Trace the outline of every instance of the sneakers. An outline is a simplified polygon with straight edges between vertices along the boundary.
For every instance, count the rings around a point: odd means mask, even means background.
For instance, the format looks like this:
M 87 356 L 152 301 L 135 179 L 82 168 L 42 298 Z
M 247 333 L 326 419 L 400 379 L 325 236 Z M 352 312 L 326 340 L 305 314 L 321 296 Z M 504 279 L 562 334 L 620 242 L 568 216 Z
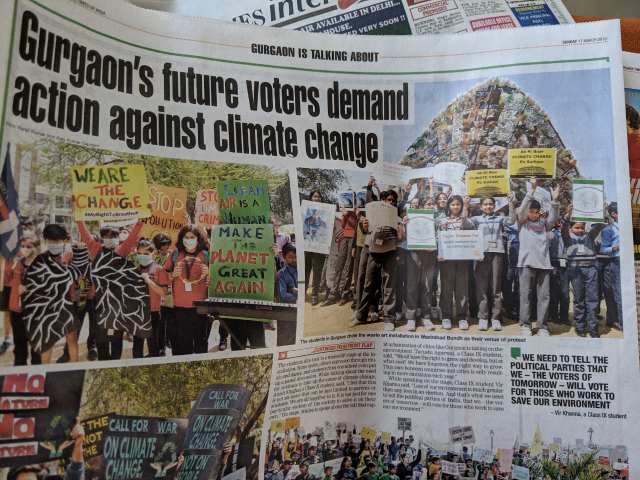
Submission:
M 464 320 L 459 320 L 458 325 L 459 329 L 462 330 L 467 330 L 469 329 L 469 325 L 467 320 L 463 319 Z
M 363 322 L 362 322 L 358 319 L 354 317 L 351 321 L 350 326 L 350 327 L 354 327 L 360 325 L 365 323 Z
M 488 330 L 488 320 L 486 319 L 479 319 L 479 329 L 480 331 L 484 331 Z
M 497 331 L 501 331 L 502 329 L 502 328 L 500 320 L 494 319 L 493 321 L 492 319 L 491 326 L 492 330 Z
M 450 330 L 452 327 L 452 323 L 450 319 L 442 319 L 442 328 L 446 330 Z
M 541 328 L 538 330 L 536 335 L 542 337 L 547 337 L 550 335 L 548 329 L 544 328 Z
M 520 335 L 523 336 L 531 336 L 532 334 L 531 327 L 527 325 L 522 325 L 520 329 Z
M 434 325 L 429 317 L 423 317 L 422 320 L 422 322 L 424 326 L 427 330 L 433 330 L 435 329 L 435 325 Z
M 416 321 L 414 320 L 408 320 L 407 323 L 407 327 L 408 331 L 412 332 L 416 331 Z
M 385 321 L 384 324 L 384 331 L 392 331 L 395 329 L 395 325 L 393 321 Z
M 87 359 L 90 361 L 96 361 L 98 358 L 98 354 L 96 349 L 92 348 L 90 350 L 89 348 L 87 355 Z

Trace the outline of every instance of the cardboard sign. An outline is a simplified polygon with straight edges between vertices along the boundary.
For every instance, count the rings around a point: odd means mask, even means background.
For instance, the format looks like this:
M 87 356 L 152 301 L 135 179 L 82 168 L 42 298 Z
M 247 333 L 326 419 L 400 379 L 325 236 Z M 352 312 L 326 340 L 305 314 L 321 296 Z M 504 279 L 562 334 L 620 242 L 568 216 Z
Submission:
M 113 164 L 111 165 L 79 166 L 72 167 L 71 172 L 74 212 L 76 221 L 93 221 L 97 220 L 112 221 L 118 221 L 149 217 L 151 213 L 148 207 L 149 201 L 149 192 L 144 165 L 129 164 Z
M 499 459 L 499 468 L 501 472 L 511 472 L 512 468 L 513 454 L 514 453 L 513 449 L 507 449 L 502 448 L 498 449 Z
M 557 152 L 555 148 L 521 148 L 517 149 L 509 149 L 508 154 L 508 170 L 510 178 L 554 178 L 556 171 L 556 160 Z
M 450 441 L 453 443 L 470 444 L 475 443 L 475 438 L 473 428 L 472 426 L 465 426 L 461 427 L 458 426 L 449 428 Z
M 209 296 L 218 297 L 252 299 L 274 301 L 275 265 L 273 248 L 274 236 L 272 225 L 231 225 L 215 225 L 211 232 L 210 273 Z
M 176 480 L 184 479 L 205 480 L 215 477 L 219 471 L 223 448 L 232 436 L 249 399 L 249 393 L 242 385 L 216 384 L 208 386 L 201 391 L 189 415 L 189 422 L 183 445 L 184 461 L 179 470 Z
M 408 209 L 407 214 L 409 221 L 407 225 L 407 248 L 410 250 L 434 250 L 437 248 L 435 223 L 433 209 Z
M 302 200 L 301 205 L 304 246 L 305 251 L 325 254 L 329 253 L 331 247 L 334 218 L 336 207 L 332 204 Z
M 376 429 L 367 426 L 363 426 L 360 433 L 361 437 L 372 442 L 374 442 L 377 436 L 377 432 Z
M 494 456 L 492 451 L 488 449 L 478 448 L 477 447 L 473 449 L 473 456 L 472 458 L 474 462 L 483 462 L 489 464 L 493 462 Z
M 509 182 L 508 171 L 505 169 L 493 169 L 491 170 L 471 170 L 466 172 L 467 195 L 474 197 L 504 197 L 509 195 Z
M 483 249 L 483 236 L 481 230 L 451 230 L 447 231 L 440 231 L 438 235 L 438 256 L 446 260 L 482 260 L 484 256 Z
M 158 185 L 149 185 L 149 193 L 152 210 L 150 216 L 143 221 L 144 225 L 139 236 L 151 239 L 158 233 L 163 233 L 168 236 L 175 242 L 179 232 L 182 227 L 189 222 L 187 210 L 187 190 L 183 188 L 170 187 Z
M 297 428 L 300 426 L 300 417 L 291 417 L 284 420 L 284 428 L 285 430 L 289 430 Z
M 219 202 L 220 222 L 226 224 L 267 224 L 271 223 L 271 217 L 270 202 L 268 184 L 266 180 L 227 180 L 218 182 L 216 188 L 219 198 Z
M 110 415 L 102 444 L 100 468 L 95 473 L 101 478 L 118 478 L 122 480 L 151 480 L 157 478 L 172 478 L 178 468 L 180 451 L 186 427 L 186 421 L 182 419 L 172 419 L 152 417 L 136 416 Z
M 70 457 L 73 443 L 70 436 L 77 417 L 81 399 L 84 379 L 84 371 L 66 371 L 62 372 L 8 374 L 0 377 L 0 467 L 15 467 L 21 465 L 35 464 Z
M 398 417 L 398 427 L 397 429 L 401 431 L 410 431 L 411 429 L 412 423 L 411 418 L 402 417 Z
M 282 433 L 285 431 L 284 422 L 283 420 L 272 420 L 271 422 L 270 431 L 276 433 Z
M 199 190 L 196 195 L 195 214 L 195 223 L 200 226 L 207 227 L 211 227 L 220 223 L 219 197 L 216 189 L 206 189 L 204 190 Z
M 604 180 L 573 179 L 573 184 L 572 203 L 573 205 L 571 217 L 573 221 L 586 222 L 603 222 L 605 217 L 604 206 Z
M 523 466 L 513 465 L 512 468 L 512 479 L 515 480 L 529 480 L 530 478 L 529 468 Z

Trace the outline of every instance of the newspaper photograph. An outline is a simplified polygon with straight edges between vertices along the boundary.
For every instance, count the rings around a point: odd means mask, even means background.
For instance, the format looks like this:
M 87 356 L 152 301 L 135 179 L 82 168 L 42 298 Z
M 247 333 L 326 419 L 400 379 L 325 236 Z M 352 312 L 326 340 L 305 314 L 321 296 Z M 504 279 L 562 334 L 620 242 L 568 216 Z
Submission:
M 636 398 L 639 380 L 631 182 L 628 151 L 634 133 L 632 92 L 625 90 L 618 21 L 425 36 L 342 37 L 154 12 L 124 2 L 16 0 L 0 4 L 0 57 L 7 75 L 0 77 L 0 267 L 1 271 L 0 380 L 0 478 L 298 480 L 491 478 L 495 479 L 636 478 L 638 469 Z M 454 2 L 467 15 L 516 16 L 548 2 Z M 349 11 L 382 2 L 340 2 L 337 7 Z M 271 2 L 270 7 L 288 9 L 295 2 Z

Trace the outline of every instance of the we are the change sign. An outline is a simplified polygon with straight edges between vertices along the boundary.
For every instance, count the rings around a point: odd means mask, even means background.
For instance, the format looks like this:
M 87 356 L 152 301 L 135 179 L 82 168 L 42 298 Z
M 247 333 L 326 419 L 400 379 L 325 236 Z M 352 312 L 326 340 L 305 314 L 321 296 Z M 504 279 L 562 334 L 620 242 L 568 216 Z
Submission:
M 274 301 L 275 263 L 273 248 L 274 239 L 273 226 L 269 224 L 262 225 L 234 224 L 214 226 L 211 234 L 210 273 L 209 296 Z

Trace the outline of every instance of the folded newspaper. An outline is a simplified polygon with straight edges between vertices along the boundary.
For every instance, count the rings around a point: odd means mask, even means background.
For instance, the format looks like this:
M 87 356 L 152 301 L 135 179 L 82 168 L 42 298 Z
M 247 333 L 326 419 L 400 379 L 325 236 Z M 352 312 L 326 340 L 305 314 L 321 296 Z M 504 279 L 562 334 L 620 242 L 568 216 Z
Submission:
M 0 359 L 0 479 L 50 478 L 153 479 L 391 480 L 465 478 L 545 479 L 634 478 L 638 473 L 637 419 L 638 361 L 628 144 L 632 155 L 638 114 L 633 90 L 627 90 L 626 118 L 619 25 L 616 21 L 434 36 L 343 37 L 258 27 L 151 12 L 121 2 L 17 0 L 0 5 L 2 79 L 0 245 L 5 323 Z

